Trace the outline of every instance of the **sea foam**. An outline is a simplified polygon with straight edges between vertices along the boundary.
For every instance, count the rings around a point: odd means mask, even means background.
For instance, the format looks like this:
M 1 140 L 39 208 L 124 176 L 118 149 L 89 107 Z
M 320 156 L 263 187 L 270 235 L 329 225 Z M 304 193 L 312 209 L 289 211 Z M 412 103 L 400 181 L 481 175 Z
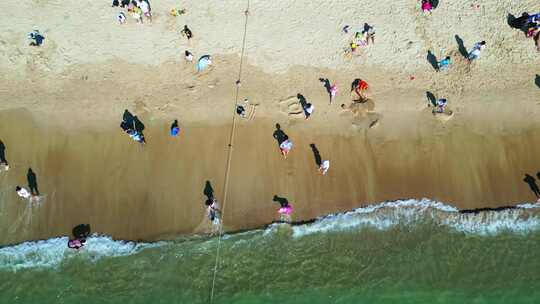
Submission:
M 438 202 L 425 199 L 419 200 L 409 199 L 382 203 L 359 208 L 349 212 L 333 214 L 318 218 L 311 224 L 293 226 L 293 238 L 311 234 L 332 231 L 342 231 L 367 226 L 377 229 L 384 230 L 399 225 L 409 225 L 428 220 L 438 224 L 448 226 L 460 232 L 484 235 L 495 234 L 505 231 L 524 233 L 540 228 L 540 218 L 537 210 L 540 205 L 530 203 L 518 205 L 513 208 L 494 211 L 489 210 L 466 213 L 460 212 L 457 208 Z
M 79 255 L 83 255 L 93 261 L 96 261 L 104 257 L 112 257 L 125 256 L 137 253 L 146 248 L 156 247 L 161 245 L 161 243 L 138 243 L 126 241 L 115 241 L 110 237 L 93 235 L 87 239 L 85 246 L 79 250 L 74 250 L 67 247 L 68 237 L 63 237 L 53 238 L 45 240 L 26 242 L 17 245 L 0 248 L 0 270 L 10 270 L 15 271 L 28 268 L 44 268 L 57 267 L 65 260 Z

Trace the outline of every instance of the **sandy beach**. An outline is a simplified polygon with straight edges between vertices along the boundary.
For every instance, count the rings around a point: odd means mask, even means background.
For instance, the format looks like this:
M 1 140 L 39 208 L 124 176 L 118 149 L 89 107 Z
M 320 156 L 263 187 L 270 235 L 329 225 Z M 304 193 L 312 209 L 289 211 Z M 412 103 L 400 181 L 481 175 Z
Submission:
M 250 119 L 237 118 L 223 223 L 226 231 L 259 227 L 278 219 L 278 203 L 271 201 L 274 195 L 287 198 L 294 207 L 293 221 L 300 221 L 384 201 L 412 198 L 427 198 L 465 209 L 492 208 L 537 200 L 523 179 L 525 174 L 535 176 L 540 170 L 540 58 L 532 40 L 507 25 L 507 15 L 540 11 L 538 1 L 442 1 L 429 17 L 421 13 L 417 1 L 365 2 L 345 1 L 250 1 L 239 101 L 249 98 Z M 110 7 L 110 2 L 70 3 L 55 0 L 9 1 L 0 4 L 0 11 L 10 15 L 0 19 L 0 133 L 11 169 L 0 173 L 0 245 L 69 234 L 73 225 L 90 223 L 94 231 L 119 239 L 148 240 L 171 238 L 179 234 L 206 233 L 212 228 L 205 214 L 203 189 L 209 180 L 219 201 L 223 198 L 227 155 L 245 22 L 246 1 L 205 3 L 199 2 L 152 1 L 153 22 L 118 24 L 114 16 L 123 9 Z M 359 50 L 352 58 L 343 54 L 351 35 L 340 31 L 346 25 L 359 29 L 367 22 L 376 28 L 375 43 Z M 139 116 L 146 126 L 147 143 L 144 147 L 132 141 L 118 126 L 125 108 Z M 30 210 L 14 191 L 16 185 L 26 185 L 26 172 L 30 166 L 36 172 L 43 202 Z M 345 112 L 339 105 L 351 105 L 350 83 L 356 78 L 366 79 L 371 87 L 371 100 Z M 279 153 L 278 144 L 272 135 L 278 122 L 295 145 L 286 161 Z M 194 63 L 184 61 L 183 54 L 187 48 L 198 58 L 209 53 L 213 58 L 212 67 L 197 74 Z M 427 92 L 447 99 L 453 116 L 433 115 Z M 481 39 L 488 43 L 480 58 L 470 64 L 460 53 L 459 40 L 468 51 Z M 448 72 L 436 72 L 426 59 L 428 50 L 440 59 L 449 54 L 454 62 Z M 328 175 L 321 176 L 310 144 L 315 144 L 322 158 L 332 161 Z M 46 36 L 43 46 L 29 47 L 26 34 L 36 28 Z M 315 113 L 306 121 L 296 95 L 301 94 L 315 106 Z M 332 104 L 319 78 L 327 78 L 340 88 Z M 176 139 L 167 134 L 173 119 L 180 121 L 181 133 Z M 179 34 L 185 23 L 193 30 L 194 38 L 189 42 Z M 168 15 L 171 7 L 186 8 L 186 14 L 175 17 Z

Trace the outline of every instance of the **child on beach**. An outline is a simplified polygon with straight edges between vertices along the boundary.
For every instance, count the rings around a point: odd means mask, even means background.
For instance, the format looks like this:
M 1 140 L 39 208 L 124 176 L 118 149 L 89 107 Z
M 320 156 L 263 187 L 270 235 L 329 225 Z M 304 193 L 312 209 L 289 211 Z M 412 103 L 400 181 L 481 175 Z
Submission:
M 304 109 L 305 117 L 306 121 L 312 114 L 314 110 L 314 108 L 313 104 L 309 103 L 306 103 Z
M 152 17 L 149 4 L 146 0 L 138 0 L 137 5 L 141 10 L 142 14 L 151 22 L 152 22 Z
M 28 34 L 28 39 L 32 40 L 31 41 L 29 45 L 32 46 L 41 46 L 45 38 L 39 31 L 40 30 L 34 30 Z
M 122 12 L 121 12 L 117 14 L 117 20 L 120 24 L 124 24 L 126 21 L 126 17 L 124 13 Z
M 188 62 L 192 62 L 193 60 L 193 54 L 187 50 L 185 52 L 185 60 Z
M 359 79 L 355 79 L 352 84 L 351 91 L 354 90 L 356 94 L 357 94 L 359 98 L 358 101 L 361 102 L 365 101 L 369 96 L 369 86 L 367 82 L 363 80 Z
M 137 6 L 132 3 L 134 2 L 130 3 L 131 8 L 128 8 L 128 12 L 130 12 L 132 17 L 135 19 L 137 23 L 143 23 L 142 12 L 142 10 Z
M 182 36 L 186 37 L 188 40 L 189 41 L 193 36 L 192 32 L 188 27 L 187 25 L 184 25 L 184 27 L 181 32 Z
M 337 85 L 335 84 L 334 84 L 330 86 L 330 104 L 332 103 L 336 96 L 338 91 Z
M 444 71 L 448 70 L 451 63 L 451 58 L 452 57 L 448 56 L 446 58 L 438 62 L 438 70 L 436 71 Z
M 431 0 L 422 0 L 421 8 L 423 12 L 427 14 L 427 13 L 431 13 L 433 8 L 433 4 Z
M 289 139 L 288 136 L 285 136 L 285 138 L 283 142 L 279 145 L 282 156 L 283 155 L 286 160 L 287 156 L 292 148 L 293 144 L 292 143 Z
M 327 172 L 330 166 L 330 164 L 329 160 L 325 160 L 321 162 L 321 164 L 319 168 L 319 172 L 323 175 L 325 175 Z
M 468 61 L 471 62 L 479 57 L 481 53 L 481 51 L 485 49 L 486 43 L 485 41 L 481 41 L 481 42 L 476 43 L 471 51 L 468 55 Z
M 180 131 L 179 125 L 178 124 L 178 120 L 173 120 L 175 121 L 171 124 L 170 131 L 170 135 L 174 137 L 178 136 Z
M 440 114 L 444 113 L 444 111 L 447 105 L 447 100 L 443 98 L 441 98 L 437 100 L 437 104 L 435 109 L 433 110 L 433 114 L 439 113 Z

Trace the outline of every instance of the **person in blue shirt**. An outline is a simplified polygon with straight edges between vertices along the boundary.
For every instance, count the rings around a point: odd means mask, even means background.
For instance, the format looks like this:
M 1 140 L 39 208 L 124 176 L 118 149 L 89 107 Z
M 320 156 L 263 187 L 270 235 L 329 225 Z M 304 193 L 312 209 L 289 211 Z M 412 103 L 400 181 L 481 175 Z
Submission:
M 178 136 L 180 131 L 179 125 L 178 124 L 178 120 L 173 120 L 175 121 L 171 124 L 170 131 L 170 135 L 174 137 Z
M 446 58 L 438 62 L 438 67 L 440 71 L 444 71 L 448 70 L 449 67 L 452 62 L 450 56 L 447 56 Z

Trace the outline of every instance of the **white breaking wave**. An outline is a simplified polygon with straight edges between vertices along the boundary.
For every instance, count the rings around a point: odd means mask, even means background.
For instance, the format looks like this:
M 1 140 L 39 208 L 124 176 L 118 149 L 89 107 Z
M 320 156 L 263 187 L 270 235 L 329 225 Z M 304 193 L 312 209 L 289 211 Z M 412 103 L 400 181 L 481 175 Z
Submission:
M 15 271 L 28 268 L 44 268 L 57 267 L 66 259 L 78 256 L 86 257 L 93 261 L 106 257 L 114 257 L 131 255 L 139 252 L 144 249 L 159 246 L 163 243 L 138 243 L 126 241 L 115 241 L 110 237 L 94 235 L 87 239 L 85 246 L 78 250 L 71 249 L 67 247 L 68 237 L 61 237 L 38 241 L 26 242 L 17 245 L 0 248 L 0 270 L 8 270 Z
M 525 233 L 536 230 L 540 230 L 540 203 L 533 204 L 529 203 L 518 205 L 512 209 L 493 211 L 481 211 L 477 213 L 462 213 L 454 207 L 426 199 L 418 200 L 411 199 L 383 203 L 360 208 L 344 213 L 334 214 L 318 218 L 312 223 L 292 226 L 292 237 L 300 237 L 315 233 L 351 230 L 363 227 L 371 227 L 382 230 L 388 229 L 400 225 L 411 225 L 428 220 L 454 229 L 461 232 L 474 234 L 489 235 L 507 231 L 518 233 Z M 125 241 L 115 241 L 111 237 L 94 235 L 87 240 L 84 247 L 77 251 L 67 247 L 68 237 L 62 237 L 39 241 L 21 243 L 17 245 L 0 248 L 0 270 L 15 271 L 30 268 L 52 268 L 60 266 L 67 258 L 82 257 L 94 261 L 107 257 L 113 257 L 126 256 L 138 253 L 144 249 L 162 246 L 172 242 L 140 243 Z M 278 232 L 284 224 L 273 224 L 262 231 L 258 229 L 241 233 L 243 236 L 254 233 L 262 232 L 262 237 Z M 213 242 L 204 242 L 198 245 L 205 245 L 201 249 L 213 244 Z M 223 239 L 235 239 L 226 234 Z M 237 245 L 245 242 L 240 238 Z
M 436 223 L 451 227 L 461 232 L 485 235 L 508 231 L 522 233 L 540 229 L 540 218 L 536 209 L 540 208 L 540 204 L 528 204 L 517 205 L 516 208 L 497 211 L 483 211 L 476 213 L 460 213 L 457 208 L 427 199 L 417 200 L 412 199 L 383 203 L 360 208 L 344 213 L 330 215 L 318 218 L 315 222 L 304 225 L 292 226 L 293 238 L 321 232 L 349 230 L 355 228 L 368 226 L 381 230 L 385 230 L 400 224 L 412 224 L 427 220 L 431 220 Z M 269 233 L 276 227 L 269 227 Z

